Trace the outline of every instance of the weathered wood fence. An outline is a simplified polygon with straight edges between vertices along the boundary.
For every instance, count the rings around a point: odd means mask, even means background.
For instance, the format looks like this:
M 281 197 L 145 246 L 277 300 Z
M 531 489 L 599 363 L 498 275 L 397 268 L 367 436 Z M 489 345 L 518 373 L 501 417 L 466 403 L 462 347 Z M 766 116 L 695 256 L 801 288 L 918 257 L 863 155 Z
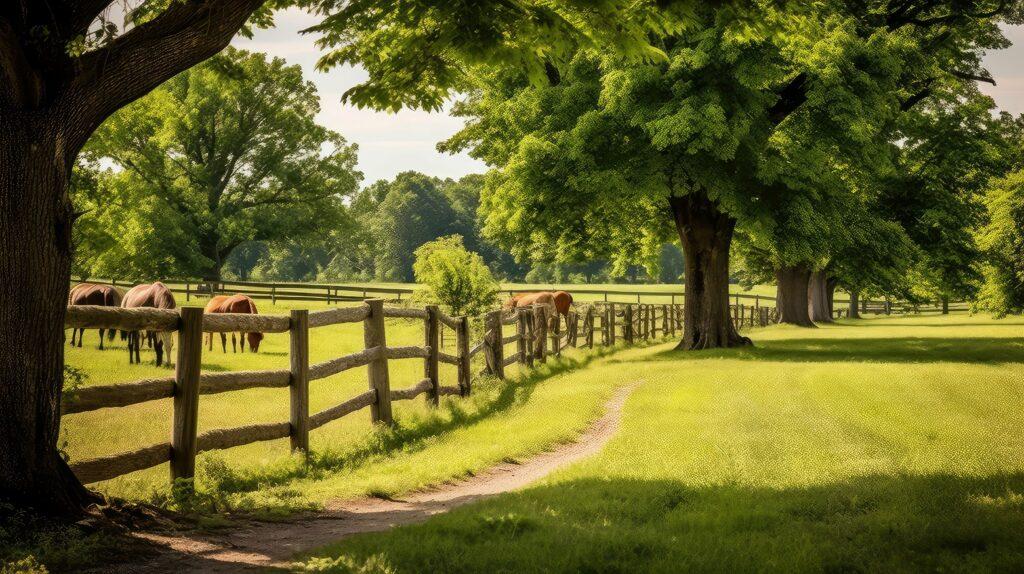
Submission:
M 170 441 L 129 451 L 71 463 L 72 470 L 86 484 L 169 463 L 171 480 L 193 477 L 197 453 L 289 437 L 293 451 L 308 451 L 310 432 L 337 419 L 369 407 L 371 423 L 392 424 L 394 403 L 424 395 L 428 404 L 437 405 L 442 395 L 469 396 L 473 387 L 472 358 L 482 353 L 482 373 L 504 378 L 506 368 L 514 364 L 528 369 L 569 347 L 632 345 L 682 333 L 682 304 L 605 304 L 579 305 L 563 319 L 549 320 L 542 308 L 492 311 L 483 317 L 483 339 L 473 345 L 469 317 L 450 317 L 434 306 L 419 308 L 386 307 L 382 299 L 369 299 L 359 305 L 316 311 L 294 310 L 288 315 L 205 314 L 201 308 L 189 307 L 173 310 L 69 306 L 66 327 L 177 332 L 175 376 L 117 384 L 81 388 L 63 401 L 62 414 L 72 414 L 169 398 L 174 399 Z M 203 334 L 228 332 L 288 333 L 290 340 L 288 369 L 204 373 L 202 369 Z M 280 388 L 289 387 L 290 420 L 197 432 L 200 396 L 258 388 Z M 364 349 L 317 364 L 309 364 L 310 332 L 330 324 L 363 323 Z M 309 414 L 309 383 L 361 366 L 367 367 L 368 390 L 317 413 Z M 425 342 L 418 346 L 389 346 L 387 340 L 385 317 L 423 320 Z M 388 367 L 390 360 L 423 360 L 423 379 L 408 387 L 392 390 Z M 775 309 L 750 307 L 754 312 L 736 308 L 733 315 L 737 326 L 768 325 Z M 456 366 L 457 384 L 443 385 L 439 378 L 439 363 Z M 455 354 L 445 353 L 439 339 L 443 327 L 455 332 Z

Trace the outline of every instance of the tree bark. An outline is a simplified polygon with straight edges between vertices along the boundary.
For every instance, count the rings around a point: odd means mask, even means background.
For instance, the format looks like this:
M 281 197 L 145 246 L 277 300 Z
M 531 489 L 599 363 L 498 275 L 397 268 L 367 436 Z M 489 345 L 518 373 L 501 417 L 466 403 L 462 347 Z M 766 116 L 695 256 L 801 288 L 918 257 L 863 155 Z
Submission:
M 678 345 L 677 349 L 694 350 L 752 345 L 751 340 L 738 334 L 729 316 L 728 282 L 729 268 L 729 251 L 736 220 L 717 209 L 717 205 L 705 196 L 692 194 L 684 197 L 673 197 L 669 200 L 676 226 L 685 255 L 684 274 L 685 289 L 683 338 Z
M 817 323 L 832 323 L 831 308 L 829 302 L 828 278 L 824 270 L 812 272 L 808 283 L 807 294 L 807 300 L 808 314 L 811 321 Z
M 942 313 L 944 315 L 949 314 L 949 298 L 947 295 L 943 295 L 941 299 Z
M 849 312 L 848 317 L 857 319 L 861 318 L 860 313 L 859 292 L 855 290 L 851 290 L 850 295 Z
M 838 286 L 838 280 L 832 277 L 828 277 L 826 283 L 826 293 L 829 316 L 834 317 L 835 308 L 834 304 L 835 292 Z
M 66 49 L 72 39 L 80 36 L 109 2 L 76 2 L 71 15 L 63 2 L 24 2 L 0 18 L 0 500 L 65 516 L 76 515 L 96 497 L 81 485 L 57 450 L 63 380 L 64 324 L 71 266 L 71 230 L 74 218 L 67 188 L 74 159 L 97 127 L 111 114 L 178 73 L 222 50 L 264 0 L 194 0 L 172 3 L 156 17 L 132 29 L 102 47 L 74 57 Z M 50 22 L 55 16 L 63 25 L 47 26 L 40 35 L 38 22 Z
M 95 498 L 76 479 L 57 450 L 63 373 L 64 320 L 70 281 L 72 208 L 67 192 L 71 165 L 61 149 L 61 135 L 56 120 L 41 113 L 28 113 L 0 120 L 0 278 L 0 396 L 0 499 L 57 514 L 74 514 Z
M 776 270 L 777 288 L 777 305 L 779 317 L 779 323 L 791 324 L 806 327 L 815 327 L 808 314 L 808 291 L 811 272 L 806 265 L 781 267 Z

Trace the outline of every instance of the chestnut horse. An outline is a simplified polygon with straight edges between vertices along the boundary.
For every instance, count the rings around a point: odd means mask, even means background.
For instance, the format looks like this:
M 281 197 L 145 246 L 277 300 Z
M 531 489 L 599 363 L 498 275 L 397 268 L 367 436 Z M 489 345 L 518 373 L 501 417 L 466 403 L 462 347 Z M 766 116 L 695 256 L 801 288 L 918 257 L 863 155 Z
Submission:
M 536 297 L 545 294 L 551 295 L 557 313 L 563 317 L 567 317 L 573 303 L 573 299 L 570 293 L 563 291 L 555 291 L 553 292 L 543 292 L 521 293 L 513 295 L 504 303 L 503 308 L 510 309 L 523 306 L 527 306 L 534 303 L 527 303 L 521 304 L 520 301 L 525 300 L 534 301 Z
M 121 305 L 122 308 L 142 308 L 175 309 L 176 303 L 172 293 L 162 282 L 156 282 L 152 284 L 143 284 L 135 286 L 124 295 Z M 155 334 L 155 339 L 154 347 L 156 355 L 156 363 L 159 367 L 163 362 L 163 351 L 166 346 L 168 363 L 172 363 L 170 357 L 173 347 L 173 338 L 171 332 L 160 332 Z M 130 363 L 140 363 L 141 338 L 139 331 L 128 332 L 128 346 Z M 147 338 L 154 336 L 154 334 L 147 332 Z
M 514 309 L 534 306 L 535 317 L 542 307 L 550 325 L 558 316 L 558 310 L 552 293 L 548 292 L 539 292 L 537 293 L 526 293 L 513 296 L 504 303 L 503 308 L 508 309 Z
M 230 296 L 220 295 L 211 298 L 205 308 L 205 313 L 235 313 L 254 314 L 258 313 L 255 303 L 250 297 L 240 294 Z M 236 341 L 236 337 L 233 331 L 231 335 L 233 352 L 238 352 L 238 347 L 242 347 L 240 352 L 244 353 L 245 343 L 243 335 L 248 339 L 251 352 L 256 353 L 263 338 L 263 333 L 256 332 L 252 333 L 239 333 L 238 345 Z M 207 333 L 208 350 L 213 350 L 213 333 Z M 221 333 L 223 352 L 226 352 L 226 333 Z
M 122 293 L 113 286 L 87 283 L 81 283 L 70 290 L 68 305 L 89 305 L 111 307 L 119 307 L 122 300 Z M 72 328 L 71 346 L 75 346 L 77 332 L 77 346 L 82 347 L 85 328 Z M 104 329 L 100 327 L 99 332 L 100 337 L 99 349 L 103 350 Z M 107 330 L 109 340 L 113 341 L 116 329 Z

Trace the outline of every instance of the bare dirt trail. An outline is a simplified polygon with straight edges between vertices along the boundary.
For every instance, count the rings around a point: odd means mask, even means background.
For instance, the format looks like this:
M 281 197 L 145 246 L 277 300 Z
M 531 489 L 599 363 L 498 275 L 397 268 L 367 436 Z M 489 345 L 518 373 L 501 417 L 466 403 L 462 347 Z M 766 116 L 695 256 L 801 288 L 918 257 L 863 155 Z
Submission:
M 355 534 L 383 531 L 394 527 L 422 522 L 434 515 L 498 494 L 522 488 L 561 468 L 598 452 L 617 431 L 625 402 L 638 383 L 620 387 L 606 404 L 604 415 L 593 423 L 575 442 L 564 444 L 517 464 L 503 463 L 468 479 L 409 494 L 400 501 L 368 498 L 330 504 L 321 514 L 291 522 L 246 522 L 227 532 L 214 534 L 195 532 L 170 534 L 140 533 L 135 536 L 161 548 L 156 556 L 143 562 L 123 564 L 104 568 L 105 572 L 144 572 L 148 573 L 179 572 L 247 572 L 289 567 L 291 558 L 298 553 L 308 551 Z

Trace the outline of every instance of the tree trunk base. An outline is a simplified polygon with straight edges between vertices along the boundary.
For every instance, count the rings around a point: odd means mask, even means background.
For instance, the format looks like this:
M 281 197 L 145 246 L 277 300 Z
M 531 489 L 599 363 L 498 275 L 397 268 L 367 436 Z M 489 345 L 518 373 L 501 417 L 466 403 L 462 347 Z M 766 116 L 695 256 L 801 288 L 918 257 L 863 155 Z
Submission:
M 691 351 L 697 351 L 718 348 L 753 347 L 753 341 L 748 337 L 742 336 L 735 333 L 724 341 L 712 341 L 707 338 L 700 339 L 691 343 L 685 339 L 680 341 L 674 348 L 674 350 Z
M 683 339 L 676 348 L 689 351 L 717 348 L 747 346 L 753 344 L 749 338 L 739 335 L 730 316 L 729 301 L 729 252 L 736 221 L 718 209 L 716 204 L 703 195 L 693 194 L 682 197 L 669 198 L 684 253 L 684 272 L 685 282 Z
M 777 298 L 776 303 L 779 314 L 778 323 L 787 324 L 810 328 L 817 328 L 809 316 L 808 293 L 811 271 L 804 265 L 796 265 L 796 266 L 782 267 L 776 270 L 777 288 Z

